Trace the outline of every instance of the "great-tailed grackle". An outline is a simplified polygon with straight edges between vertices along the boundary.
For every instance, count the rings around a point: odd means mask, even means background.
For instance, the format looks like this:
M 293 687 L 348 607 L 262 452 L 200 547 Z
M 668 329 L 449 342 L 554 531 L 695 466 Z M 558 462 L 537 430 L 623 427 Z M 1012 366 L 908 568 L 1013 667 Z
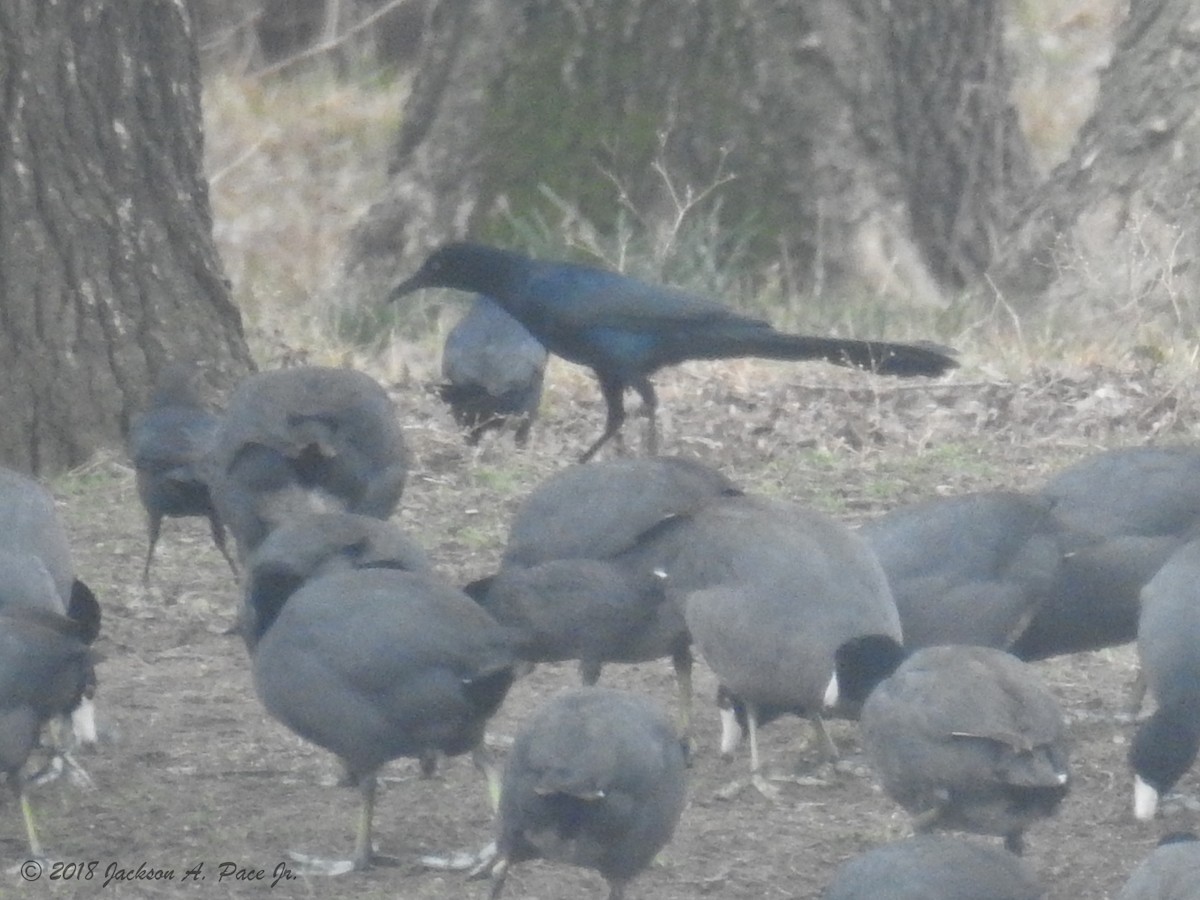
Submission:
M 657 443 L 655 415 L 657 399 L 649 377 L 661 368 L 688 360 L 754 357 L 794 360 L 813 359 L 895 375 L 936 375 L 958 365 L 945 350 L 930 346 L 793 335 L 777 331 L 767 322 L 740 314 L 705 298 L 669 287 L 654 286 L 611 271 L 571 263 L 538 261 L 516 252 L 470 243 L 451 243 L 433 252 L 414 275 L 397 285 L 389 295 L 390 301 L 424 287 L 445 287 L 488 294 L 532 333 L 550 352 L 595 371 L 608 410 L 604 431 L 580 458 L 584 462 L 621 429 L 625 416 L 622 394 L 630 387 L 640 394 L 649 423 L 648 448 L 654 454 Z

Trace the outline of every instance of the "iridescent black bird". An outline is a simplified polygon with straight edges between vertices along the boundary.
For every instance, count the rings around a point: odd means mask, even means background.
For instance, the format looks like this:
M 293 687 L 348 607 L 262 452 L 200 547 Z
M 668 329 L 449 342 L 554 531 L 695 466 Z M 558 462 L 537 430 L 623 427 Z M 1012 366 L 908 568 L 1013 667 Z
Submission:
M 776 331 L 769 323 L 738 313 L 705 298 L 670 287 L 651 285 L 615 272 L 572 263 L 537 261 L 522 254 L 473 243 L 450 243 L 432 253 L 417 272 L 391 290 L 389 301 L 425 287 L 446 287 L 489 295 L 549 350 L 570 361 L 591 368 L 597 376 L 607 409 L 606 425 L 600 437 L 582 454 L 581 461 L 588 461 L 602 445 L 619 432 L 625 420 L 623 394 L 630 387 L 641 396 L 649 423 L 648 448 L 652 454 L 658 449 L 655 414 L 657 398 L 649 377 L 661 368 L 694 359 L 754 357 L 790 360 L 821 359 L 836 364 L 903 376 L 938 375 L 958 365 L 946 349 L 930 346 L 795 335 Z

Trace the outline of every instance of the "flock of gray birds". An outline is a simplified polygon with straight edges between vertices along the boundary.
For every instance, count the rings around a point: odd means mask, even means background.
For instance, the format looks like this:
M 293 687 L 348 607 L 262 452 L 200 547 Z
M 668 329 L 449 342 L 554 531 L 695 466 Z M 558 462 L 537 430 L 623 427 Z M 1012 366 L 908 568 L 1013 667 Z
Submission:
M 1056 475 L 1035 493 L 995 492 L 935 499 L 893 511 L 856 530 L 802 506 L 747 494 L 728 476 L 692 459 L 650 456 L 571 465 L 538 486 L 516 510 L 498 572 L 459 589 L 441 580 L 421 548 L 389 520 L 401 499 L 409 463 L 396 410 L 382 386 L 349 369 L 298 368 L 254 374 L 239 383 L 219 417 L 204 407 L 199 368 L 181 364 L 163 372 L 149 407 L 133 424 L 129 442 L 150 539 L 143 577 L 149 578 L 163 517 L 203 516 L 242 584 L 238 630 L 247 646 L 256 692 L 269 713 L 297 734 L 335 754 L 361 797 L 363 813 L 349 860 L 305 859 L 311 870 L 333 874 L 370 865 L 377 772 L 390 760 L 410 756 L 431 774 L 442 756 L 470 754 L 485 775 L 496 816 L 495 839 L 469 866 L 499 897 L 512 864 L 538 857 L 595 869 L 615 900 L 670 840 L 684 808 L 692 732 L 692 655 L 698 652 L 719 682 L 723 754 L 749 740 L 749 785 L 771 797 L 779 791 L 759 756 L 758 731 L 786 713 L 810 719 L 830 759 L 839 752 L 821 723 L 830 716 L 858 719 L 864 754 L 887 795 L 911 814 L 917 836 L 870 850 L 841 867 L 826 890 L 827 900 L 1039 898 L 1044 890 L 1020 857 L 1026 828 L 1056 812 L 1070 786 L 1067 731 L 1062 711 L 1027 661 L 1135 640 L 1157 711 L 1139 726 L 1130 754 L 1133 812 L 1145 819 L 1196 759 L 1200 735 L 1200 449 L 1148 447 L 1101 452 Z M 61 769 L 80 774 L 71 749 L 95 735 L 85 713 L 94 688 L 99 605 L 75 575 L 52 497 L 30 478 L 0 471 L 0 524 L 9 540 L 0 556 L 0 764 L 23 809 L 31 854 L 43 852 L 24 789 Z M 482 738 L 523 666 L 578 659 L 583 687 L 564 691 L 528 718 L 502 767 Z M 1197 885 L 1200 844 L 1179 839 L 1156 849 L 1120 896 L 1126 900 L 1181 897 L 1170 884 Z M 456 414 L 473 439 L 506 414 L 533 416 L 541 384 L 545 357 L 521 351 L 525 382 L 475 394 L 471 413 Z M 677 723 L 652 699 L 595 686 L 604 664 L 670 658 L 679 686 Z M 1003 837 L 1003 846 L 939 833 L 946 830 Z M 236 541 L 236 562 L 225 546 L 226 528 Z M 479 403 L 481 395 L 506 397 L 502 406 Z

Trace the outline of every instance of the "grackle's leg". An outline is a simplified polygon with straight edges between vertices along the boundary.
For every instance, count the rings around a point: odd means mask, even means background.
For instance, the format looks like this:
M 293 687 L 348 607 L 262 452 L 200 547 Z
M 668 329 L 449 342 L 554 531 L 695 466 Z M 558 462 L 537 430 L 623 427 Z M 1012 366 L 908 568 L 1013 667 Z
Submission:
M 657 405 L 657 397 L 653 386 L 647 378 L 643 376 L 634 381 L 631 386 L 637 391 L 641 398 L 643 403 L 640 413 L 648 419 L 646 438 L 646 447 L 647 455 L 652 456 L 656 455 L 658 451 L 658 436 L 656 415 Z
M 623 400 L 624 384 L 620 379 L 597 373 L 602 393 L 607 409 L 606 423 L 603 433 L 580 457 L 579 462 L 584 463 L 590 460 L 604 444 L 620 431 L 625 419 L 625 413 Z
M 211 534 L 214 544 L 223 556 L 236 579 L 239 575 L 238 566 L 229 552 L 226 541 L 226 534 L 224 526 L 217 512 L 213 509 L 208 516 Z
M 142 581 L 143 585 L 149 585 L 150 571 L 156 545 L 160 535 L 162 515 L 157 513 L 148 513 L 148 540 L 149 544 L 143 572 Z

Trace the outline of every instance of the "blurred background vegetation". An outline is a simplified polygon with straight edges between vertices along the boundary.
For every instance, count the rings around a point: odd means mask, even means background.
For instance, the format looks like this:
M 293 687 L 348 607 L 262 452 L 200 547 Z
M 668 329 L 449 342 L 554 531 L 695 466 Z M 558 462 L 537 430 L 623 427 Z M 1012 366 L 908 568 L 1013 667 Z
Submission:
M 450 295 L 423 299 L 417 315 L 396 319 L 392 310 L 366 304 L 347 307 L 335 294 L 348 239 L 387 185 L 389 165 L 430 9 L 425 0 L 243 4 L 229 0 L 190 0 L 198 25 L 204 73 L 206 155 L 215 219 L 215 237 L 260 366 L 290 361 L 332 362 L 355 358 L 394 372 L 433 367 L 441 338 L 464 306 Z M 1142 329 L 1144 312 L 1131 303 L 1122 321 L 1105 312 L 1103 327 L 1079 327 L 1079 309 L 1012 310 L 1001 301 L 957 303 L 937 308 L 892 304 L 886 296 L 845 297 L 828 293 L 798 296 L 789 288 L 786 259 L 768 260 L 752 247 L 758 228 L 747 210 L 731 221 L 719 188 L 737 174 L 716 165 L 704 183 L 682 183 L 663 160 L 653 123 L 645 123 L 639 152 L 672 203 L 651 213 L 638 207 L 618 175 L 599 171 L 586 188 L 569 197 L 544 183 L 506 208 L 495 240 L 546 258 L 576 256 L 658 281 L 677 284 L 763 314 L 782 327 L 896 336 L 935 335 L 966 348 L 986 343 L 994 366 L 1024 366 L 1048 354 L 1079 359 L 1113 359 L 1117 344 Z M 1041 175 L 1064 160 L 1094 105 L 1098 72 L 1110 57 L 1122 5 L 1116 0 L 1012 0 L 1005 37 L 1014 69 L 1013 99 Z

